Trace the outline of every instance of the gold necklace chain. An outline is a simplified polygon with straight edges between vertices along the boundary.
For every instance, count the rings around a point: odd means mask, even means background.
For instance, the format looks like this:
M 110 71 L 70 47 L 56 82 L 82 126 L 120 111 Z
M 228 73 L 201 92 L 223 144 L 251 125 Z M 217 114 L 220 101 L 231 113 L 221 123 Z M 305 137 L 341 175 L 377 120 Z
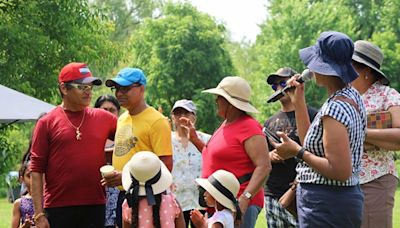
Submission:
M 74 126 L 67 116 L 64 110 L 64 108 L 65 107 L 61 106 L 63 112 L 66 119 L 71 126 L 75 129 L 76 135 L 76 140 L 81 140 L 81 136 L 83 134 L 80 132 L 80 128 L 82 125 L 84 121 L 86 111 L 84 109 L 84 113 L 81 121 L 78 127 Z

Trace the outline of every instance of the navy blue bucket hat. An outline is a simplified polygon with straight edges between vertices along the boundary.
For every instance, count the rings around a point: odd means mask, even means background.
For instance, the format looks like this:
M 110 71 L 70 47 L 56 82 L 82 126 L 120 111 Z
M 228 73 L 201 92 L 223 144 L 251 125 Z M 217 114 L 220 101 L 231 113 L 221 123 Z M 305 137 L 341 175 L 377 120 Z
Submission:
M 345 84 L 350 83 L 359 76 L 351 64 L 354 47 L 353 41 L 345 34 L 334 31 L 327 31 L 321 33 L 315 45 L 302 49 L 299 52 L 300 57 L 305 65 L 312 71 L 323 75 L 339 77 Z

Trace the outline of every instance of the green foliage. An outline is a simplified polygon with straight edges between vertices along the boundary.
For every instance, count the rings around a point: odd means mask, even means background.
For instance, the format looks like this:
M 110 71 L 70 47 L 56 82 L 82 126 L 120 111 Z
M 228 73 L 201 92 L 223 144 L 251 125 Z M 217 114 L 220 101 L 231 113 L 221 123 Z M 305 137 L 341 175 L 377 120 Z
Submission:
M 20 163 L 22 157 L 21 154 L 23 154 L 28 147 L 30 135 L 30 129 L 32 126 L 31 122 L 26 124 L 16 125 L 11 125 L 4 129 L 0 129 L 0 189 L 5 187 L 6 184 L 5 179 L 6 174 L 10 171 L 19 169 L 20 168 L 14 164 Z
M 112 23 L 95 10 L 90 10 L 86 0 L 75 0 L 67 1 L 55 0 L 51 1 L 35 0 L 28 1 L 14 0 L 0 2 L 0 83 L 34 97 L 56 104 L 60 102 L 57 86 L 58 74 L 62 66 L 72 61 L 78 61 L 87 62 L 94 75 L 106 75 L 116 65 L 120 54 L 120 43 L 115 43 L 109 39 L 112 29 Z M 15 164 L 17 164 L 28 144 L 29 134 L 32 125 L 26 124 L 15 124 L 1 131 L 0 138 L 0 150 L 2 162 L 0 162 L 0 173 L 5 173 L 12 169 L 16 169 Z M 5 182 L 0 181 L 0 185 Z
M 400 14 L 399 10 L 400 5 L 400 1 L 396 0 L 384 0 L 382 1 L 362 1 L 361 8 L 366 9 L 363 11 L 358 13 L 358 15 L 367 15 L 363 22 L 359 22 L 364 24 L 368 23 L 369 27 L 359 27 L 359 35 L 356 39 L 364 39 L 373 42 L 381 48 L 385 57 L 382 66 L 382 70 L 388 77 L 391 82 L 391 86 L 395 88 L 399 91 L 400 87 L 399 78 L 400 80 L 400 68 L 396 66 L 399 64 L 400 56 Z M 369 30 L 369 33 L 362 33 L 366 30 Z
M 262 112 L 257 117 L 258 121 L 263 121 L 280 107 L 276 104 L 266 104 L 265 99 L 274 92 L 265 84 L 265 76 L 284 66 L 292 67 L 300 73 L 305 67 L 298 56 L 299 49 L 312 45 L 322 31 L 333 30 L 344 32 L 355 40 L 362 39 L 370 40 L 382 48 L 385 58 L 382 69 L 391 80 L 391 85 L 400 91 L 400 69 L 396 66 L 400 59 L 400 29 L 399 25 L 400 19 L 400 2 L 391 0 L 369 1 L 360 0 L 356 1 L 344 0 L 335 1 L 323 0 L 302 0 L 298 1 L 292 0 L 287 1 L 279 0 L 270 1 L 267 20 L 260 26 L 262 30 L 254 45 L 250 46 L 242 43 L 237 46 L 238 51 L 234 48 L 229 48 L 233 57 L 234 64 L 245 76 L 251 83 L 256 96 L 253 101 L 256 106 Z M 313 83 L 307 83 L 306 96 L 309 104 L 318 108 L 324 101 L 327 94 Z
M 109 19 L 113 20 L 113 32 L 111 36 L 112 40 L 123 41 L 128 38 L 137 27 L 141 24 L 144 19 L 149 17 L 156 18 L 158 17 L 157 13 L 163 5 L 163 0 L 94 0 L 92 3 L 93 7 L 97 8 L 100 11 Z
M 201 90 L 216 86 L 224 76 L 235 74 L 230 57 L 224 46 L 224 27 L 215 23 L 209 16 L 199 12 L 193 7 L 187 3 L 177 4 L 168 3 L 164 9 L 164 16 L 155 20 L 146 20 L 141 27 L 133 34 L 131 42 L 134 59 L 131 66 L 136 66 L 144 70 L 148 78 L 147 97 L 149 103 L 156 107 L 161 107 L 165 110 L 170 110 L 175 101 L 181 99 L 192 99 L 200 106 L 198 114 L 199 127 L 208 132 L 212 132 L 218 124 L 215 112 L 210 114 L 210 102 L 204 103 L 204 101 L 211 101 L 205 97 L 211 95 L 199 95 Z
M 58 97 L 57 84 L 57 75 L 62 66 L 72 61 L 80 61 L 87 62 L 95 73 L 102 74 L 110 70 L 116 63 L 118 55 L 117 48 L 108 38 L 110 30 L 106 21 L 102 21 L 99 13 L 90 11 L 86 1 L 82 0 L 68 1 L 23 1 L 15 0 L 0 8 L 0 75 L 2 84 L 46 101 L 56 102 Z
M 257 77 L 262 77 L 262 91 L 257 90 L 257 94 L 263 94 L 264 99 L 273 93 L 269 86 L 266 90 L 265 77 L 269 74 L 284 66 L 288 66 L 301 73 L 305 67 L 298 55 L 299 50 L 310 45 L 314 44 L 316 39 L 322 31 L 331 30 L 342 31 L 350 36 L 354 36 L 354 20 L 351 16 L 351 12 L 350 8 L 345 6 L 343 1 L 323 1 L 293 0 L 283 1 L 277 0 L 272 2 L 268 9 L 269 15 L 265 23 L 261 25 L 262 32 L 257 38 L 256 44 L 252 48 L 252 52 L 258 54 L 258 61 L 259 68 L 252 74 L 261 82 Z M 324 101 L 326 94 L 313 83 L 308 83 L 306 89 L 306 96 L 310 105 L 318 108 Z M 262 116 L 267 118 L 271 112 L 277 108 L 276 104 L 270 105 L 271 104 L 261 106 Z

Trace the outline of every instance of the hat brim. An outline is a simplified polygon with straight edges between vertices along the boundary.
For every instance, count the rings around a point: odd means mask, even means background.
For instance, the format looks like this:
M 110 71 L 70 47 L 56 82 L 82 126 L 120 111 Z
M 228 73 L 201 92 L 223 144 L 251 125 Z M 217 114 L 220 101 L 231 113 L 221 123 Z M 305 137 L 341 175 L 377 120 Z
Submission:
M 178 106 L 174 106 L 171 111 L 172 113 L 175 109 L 179 108 L 182 108 L 191 113 L 196 114 L 196 112 L 188 108 L 181 105 L 176 105 Z
M 98 85 L 98 86 L 102 85 L 102 81 L 98 78 L 94 77 L 87 77 L 83 78 L 74 80 L 72 81 L 79 84 L 88 84 L 92 83 L 94 85 Z
M 288 75 L 289 76 L 274 74 L 270 74 L 267 78 L 267 80 L 266 80 L 269 85 L 273 84 L 277 78 L 289 78 L 292 76 Z
M 352 59 L 357 62 L 367 66 L 379 73 L 382 77 L 380 80 L 383 85 L 389 85 L 390 83 L 389 79 L 387 77 L 381 70 L 377 68 L 372 64 L 360 57 L 354 54 L 353 53 Z
M 105 84 L 106 84 L 107 87 L 112 87 L 116 85 L 123 86 L 128 86 L 134 83 L 132 83 L 132 82 L 125 79 L 121 77 L 117 77 L 115 78 L 106 80 Z
M 201 92 L 204 93 L 209 93 L 219 95 L 223 97 L 231 104 L 235 107 L 243 111 L 251 113 L 259 113 L 259 111 L 253 106 L 248 102 L 238 100 L 238 99 L 233 98 L 222 89 L 218 88 L 211 88 L 213 89 L 208 89 Z
M 327 76 L 335 76 L 340 78 L 346 84 L 351 82 L 357 78 L 358 74 L 352 66 L 351 63 L 339 64 L 335 62 L 325 62 L 319 53 L 320 51 L 318 46 L 314 45 L 300 50 L 299 53 L 301 59 L 306 66 L 313 72 Z
M 233 202 L 224 195 L 207 180 L 209 179 L 201 178 L 196 178 L 195 181 L 202 187 L 217 201 L 224 206 L 228 208 L 234 212 L 236 212 L 236 208 Z M 238 196 L 234 196 L 235 198 Z
M 161 167 L 161 176 L 158 182 L 152 185 L 154 195 L 155 194 L 159 194 L 163 192 L 169 188 L 171 186 L 172 182 L 172 176 L 168 169 L 162 161 L 160 161 Z M 122 185 L 124 190 L 127 191 L 129 188 L 132 182 L 131 175 L 130 177 L 130 172 L 128 162 L 124 167 L 122 171 Z M 145 186 L 140 186 L 139 189 L 139 196 L 146 196 Z

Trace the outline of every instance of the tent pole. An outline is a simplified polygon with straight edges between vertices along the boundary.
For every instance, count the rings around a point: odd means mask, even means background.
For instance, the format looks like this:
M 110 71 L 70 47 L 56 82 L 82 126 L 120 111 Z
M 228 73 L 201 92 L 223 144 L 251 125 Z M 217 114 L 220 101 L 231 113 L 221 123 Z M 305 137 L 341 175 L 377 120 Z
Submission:
M 1 126 L 0 129 L 1 130 L 14 123 L 18 122 L 20 120 L 15 120 L 7 124 Z

